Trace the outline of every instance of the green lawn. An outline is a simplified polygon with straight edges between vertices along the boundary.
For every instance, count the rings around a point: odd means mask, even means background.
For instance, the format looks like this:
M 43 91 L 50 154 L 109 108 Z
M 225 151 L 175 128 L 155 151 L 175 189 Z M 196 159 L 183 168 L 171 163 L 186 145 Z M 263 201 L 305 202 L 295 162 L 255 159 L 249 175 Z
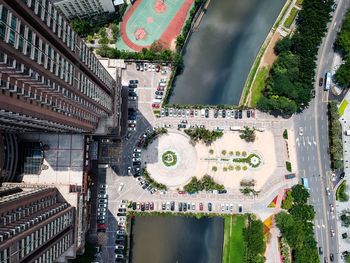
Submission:
M 302 6 L 302 5 L 304 1 L 305 0 L 297 0 L 296 3 L 298 6 Z
M 224 236 L 223 258 L 222 263 L 244 263 L 244 248 L 243 231 L 245 220 L 245 216 L 239 215 L 229 216 L 225 217 Z
M 284 25 L 287 28 L 289 28 L 293 22 L 298 13 L 298 9 L 297 8 L 293 7 L 287 19 L 285 20 Z
M 250 106 L 254 108 L 255 108 L 257 103 L 261 97 L 262 96 L 262 92 L 266 85 L 266 79 L 268 75 L 268 69 L 265 67 L 264 67 L 260 69 L 259 70 L 254 81 L 252 85 Z
M 345 110 L 348 105 L 348 102 L 344 99 L 341 104 L 338 110 L 340 116 L 341 116 L 343 115 Z

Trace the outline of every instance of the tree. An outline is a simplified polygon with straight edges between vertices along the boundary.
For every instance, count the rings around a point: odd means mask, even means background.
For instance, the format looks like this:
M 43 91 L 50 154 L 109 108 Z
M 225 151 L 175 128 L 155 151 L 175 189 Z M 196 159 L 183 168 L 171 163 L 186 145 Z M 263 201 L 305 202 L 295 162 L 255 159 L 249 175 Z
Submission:
M 282 202 L 282 208 L 288 210 L 291 208 L 294 200 L 292 196 L 291 191 L 288 191 L 286 194 L 286 196 L 284 200 Z
M 295 203 L 300 204 L 306 204 L 308 199 L 310 195 L 307 189 L 303 186 L 299 184 L 292 186 L 292 196 L 294 200 Z
M 263 254 L 265 250 L 264 233 L 264 227 L 262 221 L 249 218 L 248 221 L 248 225 L 245 229 L 244 227 L 243 233 L 245 245 L 245 256 L 246 262 L 256 263 L 257 262 L 264 262 L 263 259 L 264 259 Z
M 274 51 L 276 55 L 279 55 L 280 53 L 289 51 L 292 45 L 292 43 L 291 38 L 287 36 L 276 42 L 276 44 L 274 48 Z
M 291 206 L 290 213 L 293 217 L 302 221 L 309 221 L 313 220 L 315 216 L 315 212 L 313 208 L 313 206 L 305 204 L 295 204 Z
M 345 209 L 347 210 L 343 210 L 341 213 L 340 218 L 342 222 L 342 225 L 346 227 L 349 227 L 350 225 L 350 209 Z
M 345 87 L 345 88 L 350 86 L 350 60 L 348 59 L 339 67 L 334 76 L 334 79 L 340 86 Z M 349 33 L 349 38 L 350 36 L 350 31 Z
M 247 142 L 254 142 L 256 137 L 255 133 L 255 129 L 254 128 L 250 129 L 250 128 L 246 126 L 245 125 L 244 130 L 240 131 L 240 138 L 246 141 Z

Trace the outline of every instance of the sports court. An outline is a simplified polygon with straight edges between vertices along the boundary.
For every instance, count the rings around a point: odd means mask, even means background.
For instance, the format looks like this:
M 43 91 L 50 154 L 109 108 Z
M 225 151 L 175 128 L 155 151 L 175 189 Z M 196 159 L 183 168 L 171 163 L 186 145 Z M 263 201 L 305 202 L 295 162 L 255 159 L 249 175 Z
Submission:
M 181 31 L 194 0 L 137 0 L 127 11 L 124 16 L 120 26 L 121 38 L 118 39 L 117 44 L 117 48 L 122 49 L 127 49 L 137 51 L 141 51 L 143 47 L 148 47 L 153 43 L 158 40 L 166 47 L 170 47 L 171 43 L 181 32 Z

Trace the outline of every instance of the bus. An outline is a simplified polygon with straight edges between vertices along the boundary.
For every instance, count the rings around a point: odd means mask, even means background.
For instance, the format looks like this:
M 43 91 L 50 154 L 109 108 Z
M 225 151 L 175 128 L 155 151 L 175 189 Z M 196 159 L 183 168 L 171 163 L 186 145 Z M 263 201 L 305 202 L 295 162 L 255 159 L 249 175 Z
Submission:
M 301 178 L 301 182 L 304 187 L 308 190 L 310 189 L 309 186 L 308 179 L 306 178 Z
M 326 76 L 325 86 L 325 90 L 328 91 L 330 90 L 331 86 L 331 80 L 332 76 L 331 72 L 327 72 L 325 78 Z

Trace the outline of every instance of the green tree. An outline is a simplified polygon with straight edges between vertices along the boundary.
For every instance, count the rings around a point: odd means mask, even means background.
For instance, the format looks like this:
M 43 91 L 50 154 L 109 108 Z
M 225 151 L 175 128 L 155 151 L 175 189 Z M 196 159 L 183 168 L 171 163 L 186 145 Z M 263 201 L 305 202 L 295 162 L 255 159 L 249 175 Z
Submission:
M 286 194 L 286 196 L 284 200 L 282 202 L 282 208 L 288 210 L 291 208 L 294 200 L 292 196 L 291 191 L 288 191 Z
M 292 44 L 291 38 L 287 36 L 276 42 L 276 44 L 274 48 L 274 51 L 276 55 L 279 55 L 280 53 L 290 51 Z
M 348 58 L 338 69 L 335 74 L 334 77 L 335 82 L 341 86 L 346 88 L 350 86 L 350 61 Z M 349 38 L 350 36 L 350 31 L 349 33 Z
M 313 208 L 313 206 L 305 204 L 295 204 L 294 206 L 293 204 L 289 212 L 295 218 L 302 221 L 309 221 L 313 220 L 315 216 L 315 212 Z
M 349 227 L 350 225 L 350 209 L 345 209 L 347 210 L 343 210 L 341 213 L 340 218 L 342 222 L 342 225 L 346 227 Z
M 249 218 L 248 221 L 248 225 L 243 231 L 244 240 L 245 244 L 245 262 L 249 262 L 253 263 L 260 262 L 264 262 L 263 259 L 264 259 L 263 254 L 265 250 L 264 233 L 264 227 L 262 221 Z
M 246 141 L 247 142 L 254 142 L 256 137 L 255 133 L 255 129 L 254 128 L 250 129 L 250 128 L 246 126 L 245 125 L 244 130 L 240 131 L 240 138 Z
M 292 196 L 295 203 L 300 204 L 306 204 L 308 199 L 310 195 L 307 189 L 303 186 L 299 184 L 298 184 L 292 187 Z

